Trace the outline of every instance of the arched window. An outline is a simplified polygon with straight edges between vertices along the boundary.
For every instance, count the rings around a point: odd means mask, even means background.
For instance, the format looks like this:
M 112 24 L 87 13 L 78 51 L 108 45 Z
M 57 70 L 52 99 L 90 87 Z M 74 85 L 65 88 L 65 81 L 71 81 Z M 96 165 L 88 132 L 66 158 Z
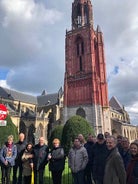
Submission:
M 21 120 L 19 126 L 19 131 L 20 133 L 24 133 L 26 136 L 26 126 L 24 122 L 24 121 Z
M 80 107 L 78 110 L 77 108 L 76 115 L 78 115 L 84 118 L 86 117 L 86 114 L 84 109 Z
M 85 26 L 88 22 L 88 15 L 89 17 L 88 12 L 88 5 L 86 3 L 84 6 L 84 24 Z
M 81 54 L 84 54 L 84 42 L 82 40 L 81 45 Z
M 76 41 L 76 54 L 78 58 L 78 60 L 79 68 L 78 66 L 79 71 L 83 71 L 83 62 L 84 48 L 84 44 L 83 40 L 81 36 L 77 36 Z
M 82 70 L 82 57 L 80 55 L 79 60 L 80 64 L 79 62 L 80 70 L 81 72 Z
M 77 55 L 78 57 L 80 53 L 79 50 L 79 43 L 77 43 Z
M 35 131 L 35 126 L 32 124 L 31 124 L 28 130 L 28 135 L 27 140 L 28 142 L 32 142 L 34 144 L 35 143 L 35 139 L 34 135 Z
M 81 9 L 81 5 L 82 4 L 78 3 L 77 8 L 77 26 L 80 27 L 82 23 L 82 18 Z

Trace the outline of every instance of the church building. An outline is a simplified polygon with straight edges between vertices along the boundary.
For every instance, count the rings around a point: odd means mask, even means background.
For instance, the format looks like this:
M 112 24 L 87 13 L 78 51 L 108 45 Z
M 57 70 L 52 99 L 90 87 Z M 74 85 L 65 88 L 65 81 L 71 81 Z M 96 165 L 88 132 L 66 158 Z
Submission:
M 65 52 L 65 66 L 64 89 L 64 115 L 65 121 L 74 115 L 80 115 L 86 119 L 94 128 L 97 133 L 106 131 L 111 132 L 110 115 L 109 109 L 108 92 L 106 73 L 106 65 L 104 53 L 104 46 L 103 35 L 99 26 L 94 31 L 93 20 L 93 14 L 92 5 L 90 0 L 75 0 L 72 4 L 72 27 L 70 31 L 66 31 Z

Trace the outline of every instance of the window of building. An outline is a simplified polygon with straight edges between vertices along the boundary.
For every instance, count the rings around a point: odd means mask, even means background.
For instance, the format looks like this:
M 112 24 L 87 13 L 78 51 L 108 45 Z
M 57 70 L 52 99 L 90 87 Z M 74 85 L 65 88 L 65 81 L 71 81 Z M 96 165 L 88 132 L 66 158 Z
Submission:
M 86 3 L 84 6 L 84 25 L 88 24 L 88 5 Z
M 84 54 L 84 44 L 85 43 L 81 42 L 81 53 Z
M 80 52 L 79 51 L 79 43 L 77 43 L 77 55 L 78 57 Z
M 83 69 L 83 60 L 84 48 L 84 44 L 83 40 L 79 35 L 76 40 L 76 54 L 78 58 L 78 60 L 79 68 L 78 66 L 79 71 L 82 71 Z
M 82 57 L 80 55 L 79 60 L 80 64 L 79 62 L 80 67 L 80 71 L 82 71 Z
M 84 118 L 86 117 L 86 114 L 84 109 L 80 107 L 80 108 L 77 109 L 76 114 L 77 115 L 78 115 Z
M 77 8 L 77 26 L 80 27 L 82 23 L 82 19 L 81 10 L 81 5 L 82 4 L 78 3 Z

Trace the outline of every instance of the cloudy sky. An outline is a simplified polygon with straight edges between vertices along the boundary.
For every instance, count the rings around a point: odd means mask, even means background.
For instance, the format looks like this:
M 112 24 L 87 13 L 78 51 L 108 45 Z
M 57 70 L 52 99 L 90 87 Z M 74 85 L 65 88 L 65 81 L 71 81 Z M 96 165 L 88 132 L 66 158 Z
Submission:
M 73 0 L 11 0 L 0 0 L 0 86 L 6 87 L 31 94 L 39 95 L 45 89 L 49 93 L 57 92 L 60 87 L 63 86 L 65 49 L 64 50 L 65 42 L 65 31 L 71 29 L 71 4 Z M 105 54 L 107 66 L 107 75 L 109 90 L 109 98 L 115 95 L 118 99 L 125 107 L 129 112 L 132 123 L 138 124 L 138 79 L 137 75 L 138 71 L 138 4 L 138 0 L 124 0 L 120 1 L 100 0 L 92 0 L 94 19 L 94 24 L 95 30 L 97 25 L 99 24 L 104 35 L 105 49 Z

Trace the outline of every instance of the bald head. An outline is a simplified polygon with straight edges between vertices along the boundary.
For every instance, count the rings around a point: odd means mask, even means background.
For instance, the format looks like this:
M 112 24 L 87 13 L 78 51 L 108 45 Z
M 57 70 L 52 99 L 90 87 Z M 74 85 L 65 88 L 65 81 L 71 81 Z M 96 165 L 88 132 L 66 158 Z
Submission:
M 19 141 L 23 142 L 25 138 L 25 134 L 24 133 L 20 133 L 19 136 Z
M 42 147 L 45 143 L 45 141 L 44 137 L 40 137 L 39 139 L 39 143 Z

